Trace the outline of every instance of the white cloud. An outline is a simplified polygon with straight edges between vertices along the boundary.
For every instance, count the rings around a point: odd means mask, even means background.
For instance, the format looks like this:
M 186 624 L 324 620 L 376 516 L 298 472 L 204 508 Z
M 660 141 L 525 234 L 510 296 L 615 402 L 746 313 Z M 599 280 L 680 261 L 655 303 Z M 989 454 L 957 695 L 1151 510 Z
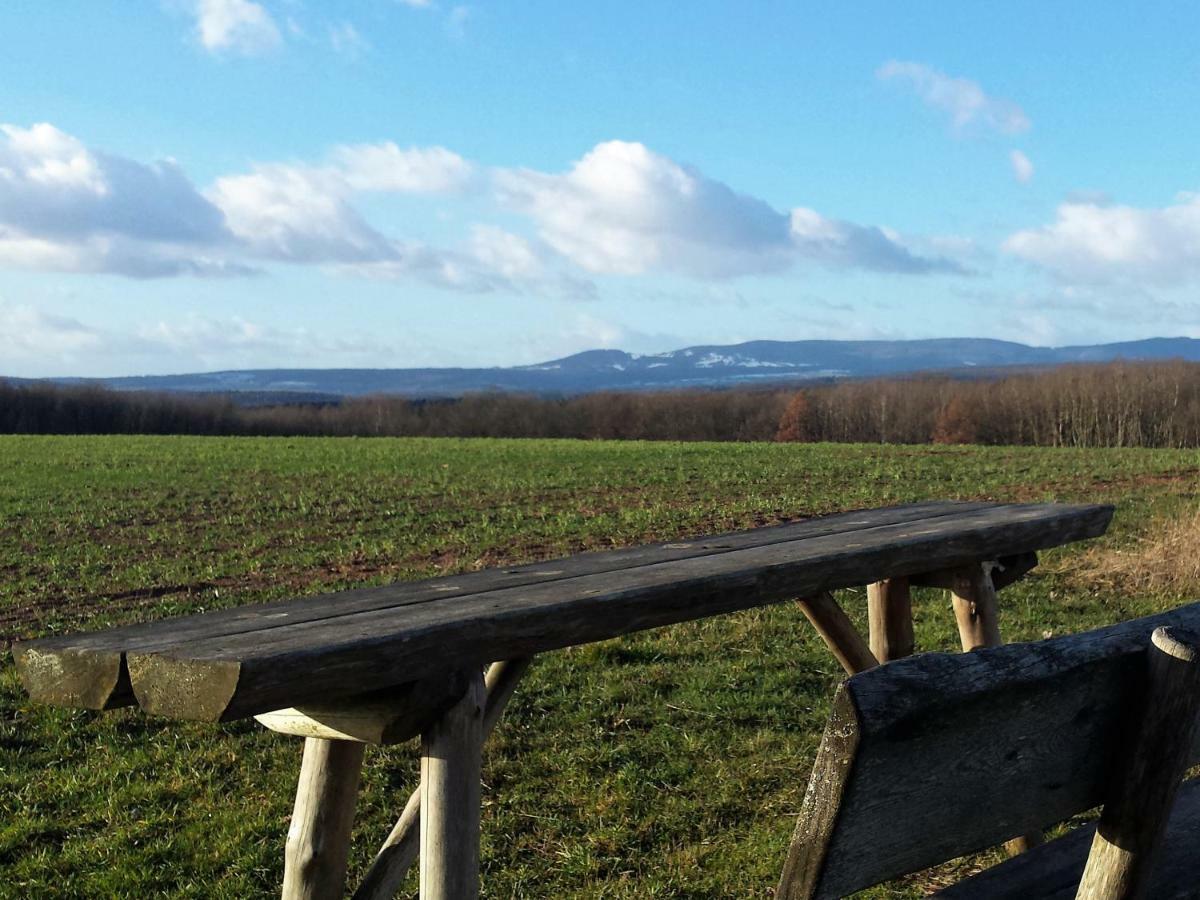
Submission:
M 112 272 L 140 278 L 182 274 L 244 274 L 248 268 L 221 259 L 230 240 L 221 211 L 198 193 L 175 162 L 163 161 L 147 164 L 89 149 L 75 138 L 44 122 L 28 128 L 0 124 L 0 265 L 73 272 Z
M 430 8 L 432 5 L 431 0 L 397 0 L 398 3 L 405 6 L 416 9 L 421 9 Z
M 209 193 L 212 200 L 224 213 L 229 228 L 253 253 L 273 259 L 295 262 L 352 262 L 391 258 L 394 254 L 390 242 L 363 220 L 347 201 L 349 190 L 344 181 L 328 170 L 296 165 L 274 164 L 258 166 L 252 173 L 219 178 Z
M 591 281 L 562 271 L 548 264 L 543 253 L 526 239 L 494 226 L 476 225 L 466 246 L 459 249 L 442 249 L 415 242 L 394 242 L 394 257 L 342 267 L 344 271 L 376 279 L 390 280 L 415 278 L 433 286 L 469 293 L 488 293 L 503 291 L 549 294 L 573 300 L 594 298 L 597 290 Z
M 1027 156 L 1020 150 L 1014 149 L 1010 153 L 1010 161 L 1014 176 L 1018 182 L 1024 184 L 1029 182 L 1033 177 L 1035 169 L 1033 164 Z
M 477 225 L 472 229 L 471 243 L 473 254 L 482 264 L 505 278 L 517 280 L 542 278 L 545 273 L 545 265 L 530 243 L 522 237 L 494 226 Z
M 525 169 L 497 171 L 494 178 L 502 202 L 532 217 L 547 245 L 589 272 L 631 275 L 657 270 L 701 277 L 726 277 L 783 270 L 801 258 L 830 265 L 909 272 L 955 269 L 949 262 L 916 256 L 879 228 L 828 219 L 809 209 L 798 209 L 789 215 L 657 153 L 638 143 L 611 141 L 596 146 L 563 175 L 548 174 Z
M 1009 237 L 1002 246 L 1008 252 L 1043 267 L 1061 278 L 1083 282 L 1111 282 L 1129 279 L 1160 284 L 1180 284 L 1200 277 L 1200 194 L 1182 194 L 1173 205 L 1148 209 L 1091 202 L 1070 202 L 1059 205 L 1055 222 L 1039 228 L 1020 231 Z
M 203 47 L 212 52 L 229 52 L 245 55 L 253 55 L 275 49 L 281 44 L 282 38 L 278 27 L 268 11 L 261 4 L 247 0 L 196 0 L 193 11 L 196 21 L 197 36 Z
M 342 145 L 335 148 L 333 154 L 335 172 L 354 190 L 367 191 L 391 191 L 405 193 L 445 193 L 463 189 L 473 177 L 474 167 L 460 156 L 442 147 L 411 147 L 403 149 L 391 141 L 372 144 Z
M 1011 101 L 988 95 L 978 83 L 969 79 L 950 76 L 928 65 L 916 62 L 892 60 L 881 66 L 876 73 L 881 80 L 898 81 L 910 87 L 925 104 L 949 115 L 954 129 L 961 131 L 977 126 L 1008 134 L 1023 132 L 1030 128 L 1031 122 L 1021 107 Z
M 350 204 L 354 195 L 360 192 L 445 193 L 461 189 L 472 178 L 473 167 L 459 156 L 441 147 L 401 149 L 392 142 L 342 146 L 334 149 L 331 163 L 316 165 L 279 163 L 259 165 L 250 173 L 219 178 L 209 193 L 213 203 L 223 211 L 231 231 L 255 253 L 273 259 L 304 263 L 362 263 L 399 261 L 400 245 L 371 227 Z

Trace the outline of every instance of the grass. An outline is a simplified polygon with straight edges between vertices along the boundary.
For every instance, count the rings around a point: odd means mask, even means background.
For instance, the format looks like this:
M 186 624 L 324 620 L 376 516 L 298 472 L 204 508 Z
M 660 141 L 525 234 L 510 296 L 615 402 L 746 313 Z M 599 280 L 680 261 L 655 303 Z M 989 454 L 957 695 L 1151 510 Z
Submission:
M 435 440 L 0 437 L 0 640 L 9 640 L 365 584 L 451 572 L 611 546 L 759 525 L 844 509 L 936 497 L 1117 502 L 1119 510 L 1110 534 L 1092 546 L 1047 553 L 1042 568 L 1003 596 L 1002 626 L 1010 640 L 1077 631 L 1179 603 L 1189 583 L 1094 577 L 1096 554 L 1124 554 L 1138 570 L 1173 557 L 1142 553 L 1147 538 L 1196 508 L 1200 452 L 1180 451 Z M 784 604 L 545 655 L 536 662 L 486 752 L 483 879 L 488 897 L 768 897 L 778 873 L 838 671 L 795 607 Z M 33 707 L 22 694 L 8 652 L 0 663 L 0 897 L 249 897 L 277 895 L 300 744 L 244 722 L 213 726 L 173 723 L 127 709 L 103 714 Z M 361 872 L 417 779 L 412 746 L 369 750 L 351 873 Z M 944 597 L 925 591 L 915 604 L 918 649 L 953 649 L 956 635 Z M 869 893 L 876 897 L 911 896 L 970 862 Z M 861 624 L 864 603 L 860 593 L 843 598 Z

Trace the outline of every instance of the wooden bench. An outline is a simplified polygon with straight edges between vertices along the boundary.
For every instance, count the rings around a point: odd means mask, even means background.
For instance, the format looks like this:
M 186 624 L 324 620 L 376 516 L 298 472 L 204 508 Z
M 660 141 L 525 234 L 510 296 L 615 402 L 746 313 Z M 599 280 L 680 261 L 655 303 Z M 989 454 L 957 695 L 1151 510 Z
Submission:
M 958 655 L 926 654 L 850 677 L 838 690 L 776 897 L 785 900 L 839 897 L 987 847 L 1103 805 L 1099 827 L 1080 828 L 938 893 L 938 897 L 983 900 L 1176 898 L 1200 896 L 1200 778 L 1185 785 L 1172 811 L 1172 798 L 1186 767 L 1200 762 L 1196 726 L 1200 695 L 1200 603 L 1177 610 L 1082 634 Z M 1171 825 L 1164 844 L 1161 835 L 1170 815 Z
M 795 598 L 844 668 L 852 673 L 913 652 L 909 584 L 949 588 L 964 650 L 1000 643 L 995 592 L 1036 565 L 1036 551 L 1103 534 L 1113 513 L 1110 506 L 934 502 L 848 513 L 743 532 L 577 556 L 554 561 L 246 607 L 16 645 L 13 650 L 23 683 L 35 701 L 102 710 L 136 703 L 148 712 L 186 719 L 226 721 L 254 716 L 270 729 L 307 738 L 285 857 L 284 897 L 339 897 L 344 889 L 348 843 L 365 743 L 393 743 L 421 735 L 422 779 L 355 897 L 391 897 L 420 850 L 421 897 L 437 900 L 477 896 L 480 749 L 534 653 Z M 868 584 L 869 639 L 860 636 L 830 591 Z

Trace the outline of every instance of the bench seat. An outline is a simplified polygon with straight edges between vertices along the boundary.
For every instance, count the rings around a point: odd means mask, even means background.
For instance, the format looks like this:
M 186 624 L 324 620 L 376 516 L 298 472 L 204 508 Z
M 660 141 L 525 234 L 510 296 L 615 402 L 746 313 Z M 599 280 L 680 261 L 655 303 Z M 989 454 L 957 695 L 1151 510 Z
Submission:
M 1074 830 L 1062 837 L 1030 850 L 933 895 L 944 900 L 1074 900 L 1096 829 L 1094 824 Z M 1200 872 L 1196 869 L 1200 854 L 1200 777 L 1183 783 L 1180 787 L 1147 896 L 1159 900 L 1181 900 L 1200 897 Z

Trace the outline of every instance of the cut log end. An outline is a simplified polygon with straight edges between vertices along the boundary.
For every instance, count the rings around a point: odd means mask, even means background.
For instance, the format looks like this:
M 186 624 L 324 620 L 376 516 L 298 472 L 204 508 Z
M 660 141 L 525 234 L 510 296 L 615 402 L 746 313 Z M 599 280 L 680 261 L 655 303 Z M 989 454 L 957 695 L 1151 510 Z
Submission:
M 1191 629 L 1176 627 L 1164 626 L 1158 628 L 1153 632 L 1151 640 L 1154 646 L 1167 655 L 1186 663 L 1196 663 L 1200 658 L 1200 635 Z
M 176 718 L 204 721 L 225 721 L 245 714 L 234 714 L 231 709 L 240 676 L 241 664 L 235 661 L 196 661 L 172 658 L 164 655 L 131 653 L 126 661 L 137 702 L 147 712 Z
M 99 710 L 131 705 L 135 702 L 128 675 L 119 652 L 85 652 L 69 649 L 45 650 L 33 645 L 16 644 L 13 648 L 17 668 L 24 687 L 34 701 L 52 705 Z

